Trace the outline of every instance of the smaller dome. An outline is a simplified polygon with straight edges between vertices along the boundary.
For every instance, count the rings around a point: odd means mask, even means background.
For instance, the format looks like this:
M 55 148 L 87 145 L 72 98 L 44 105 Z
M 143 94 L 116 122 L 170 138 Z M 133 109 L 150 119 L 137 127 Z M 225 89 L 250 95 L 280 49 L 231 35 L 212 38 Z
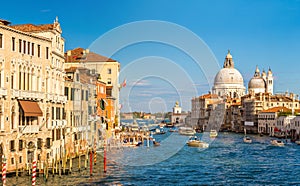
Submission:
M 263 78 L 259 77 L 254 77 L 249 81 L 248 88 L 248 89 L 261 88 L 266 88 L 266 84 Z

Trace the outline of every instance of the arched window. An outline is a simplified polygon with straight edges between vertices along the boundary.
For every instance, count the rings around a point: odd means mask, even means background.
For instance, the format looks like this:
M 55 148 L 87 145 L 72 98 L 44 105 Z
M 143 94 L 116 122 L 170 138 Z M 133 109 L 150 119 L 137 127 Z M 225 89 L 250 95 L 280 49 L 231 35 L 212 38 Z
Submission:
M 234 98 L 237 98 L 237 94 L 238 93 L 234 92 Z

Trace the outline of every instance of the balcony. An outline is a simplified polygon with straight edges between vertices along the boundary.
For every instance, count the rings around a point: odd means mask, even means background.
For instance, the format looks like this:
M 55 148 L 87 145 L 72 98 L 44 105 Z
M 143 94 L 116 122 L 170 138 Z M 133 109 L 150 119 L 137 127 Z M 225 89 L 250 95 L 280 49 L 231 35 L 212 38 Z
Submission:
M 67 102 L 67 97 L 63 95 L 59 95 L 53 94 L 48 93 L 47 95 L 47 99 L 51 101 L 62 103 L 60 102 L 64 102 L 63 103 Z
M 7 90 L 2 88 L 0 90 L 0 96 L 7 96 Z
M 19 132 L 23 134 L 26 134 L 39 133 L 39 126 L 37 125 L 28 125 L 24 126 L 19 126 Z
M 44 99 L 45 96 L 44 93 L 35 91 L 21 90 L 17 90 L 13 89 L 12 92 L 12 97 L 23 99 L 39 100 Z

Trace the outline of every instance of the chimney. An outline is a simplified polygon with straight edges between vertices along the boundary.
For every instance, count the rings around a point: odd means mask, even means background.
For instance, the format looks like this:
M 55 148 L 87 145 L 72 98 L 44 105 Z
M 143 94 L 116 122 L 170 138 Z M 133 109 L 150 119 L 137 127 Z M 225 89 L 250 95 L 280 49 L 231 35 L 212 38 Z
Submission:
M 71 50 L 70 50 L 68 51 L 67 52 L 67 56 L 71 56 Z
M 90 50 L 88 49 L 85 50 L 87 55 L 88 53 L 89 55 Z

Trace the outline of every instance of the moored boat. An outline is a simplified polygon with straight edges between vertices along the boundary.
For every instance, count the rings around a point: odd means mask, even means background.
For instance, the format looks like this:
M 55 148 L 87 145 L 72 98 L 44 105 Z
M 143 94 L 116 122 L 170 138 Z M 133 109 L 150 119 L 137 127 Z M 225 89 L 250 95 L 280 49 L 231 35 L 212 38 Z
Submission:
M 280 140 L 271 140 L 271 144 L 275 146 L 278 146 L 283 147 L 284 145 L 284 143 Z
M 219 135 L 218 134 L 216 130 L 211 130 L 210 132 L 210 136 L 211 138 L 215 138 Z
M 299 145 L 300 145 L 300 140 L 295 141 L 296 144 Z

